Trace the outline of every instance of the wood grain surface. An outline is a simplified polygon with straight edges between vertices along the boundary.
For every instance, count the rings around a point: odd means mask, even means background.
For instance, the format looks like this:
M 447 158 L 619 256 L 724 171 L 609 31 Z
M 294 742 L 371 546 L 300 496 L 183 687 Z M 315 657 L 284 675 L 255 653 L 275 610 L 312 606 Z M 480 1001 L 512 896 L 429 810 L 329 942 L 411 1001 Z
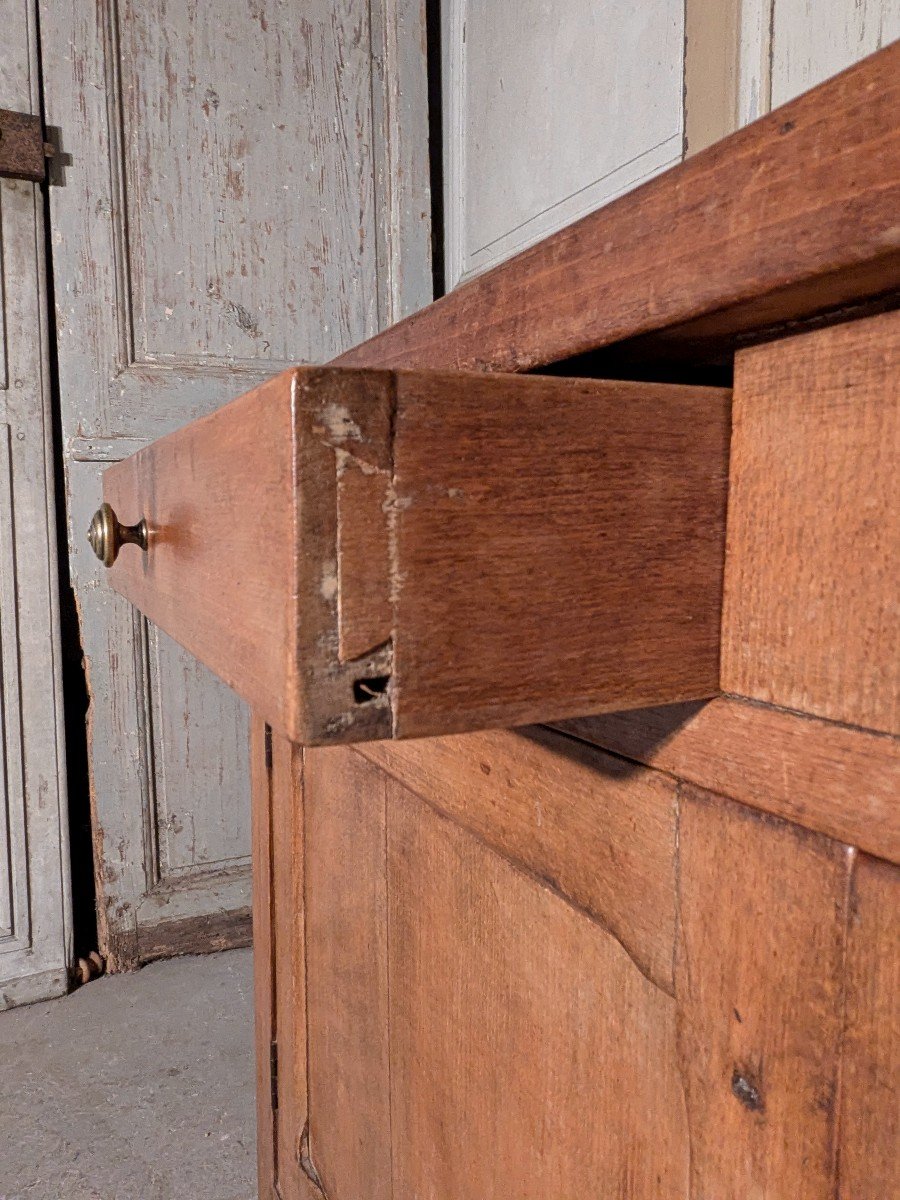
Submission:
M 272 875 L 270 755 L 269 731 L 263 719 L 253 713 L 250 728 L 251 753 L 252 831 L 254 1001 L 257 1172 L 261 1200 L 275 1200 L 275 1123 L 272 1102 L 273 1089 L 271 1047 L 274 1039 L 274 972 L 272 914 Z
M 660 773 L 639 768 L 539 728 L 519 731 L 495 731 L 436 739 L 416 739 L 399 743 L 367 743 L 357 749 L 438 810 L 602 925 L 622 946 L 640 971 L 665 992 L 674 991 L 672 971 L 675 930 L 676 785 Z
M 896 1182 L 894 1100 L 897 1084 L 897 869 L 836 841 L 645 768 L 636 768 L 543 729 L 307 750 L 303 784 L 279 767 L 279 738 L 273 743 L 270 791 L 272 832 L 289 850 L 271 858 L 272 929 L 282 948 L 269 948 L 275 1028 L 308 1055 L 308 1108 L 301 1098 L 303 1068 L 285 1082 L 281 1041 L 274 1124 L 280 1131 L 276 1167 L 284 1198 L 332 1196 L 549 1197 L 588 1195 L 591 1178 L 611 1179 L 624 1197 L 753 1196 L 763 1199 L 890 1196 Z M 305 930 L 306 1005 L 292 985 L 303 957 L 297 930 Z M 283 824 L 303 818 L 302 844 Z M 276 912 L 293 887 L 293 912 Z M 309 1041 L 297 1026 L 305 1010 Z
M 900 570 L 900 506 L 897 502 L 900 442 L 900 313 L 895 312 L 750 349 L 737 355 L 728 526 L 728 558 L 723 614 L 722 689 L 856 725 L 900 734 L 900 608 L 896 602 Z
M 679 942 L 676 965 L 680 1060 L 691 1132 L 691 1185 L 687 1194 L 700 1197 L 749 1197 L 818 1200 L 833 1194 L 842 1026 L 843 972 L 852 848 L 685 786 L 679 825 Z
M 345 462 L 348 421 L 354 458 L 367 465 L 389 462 L 389 403 L 393 385 L 389 373 L 327 372 L 299 368 L 282 374 L 212 414 L 155 443 L 104 473 L 104 496 L 126 524 L 145 517 L 150 525 L 148 552 L 126 545 L 108 576 L 112 586 L 224 680 L 270 722 L 298 742 L 310 740 L 313 727 L 321 738 L 391 729 L 386 698 L 364 707 L 354 702 L 354 678 L 385 673 L 380 648 L 343 670 L 339 655 L 337 494 L 338 464 Z M 370 510 L 367 496 L 359 514 L 365 529 Z M 353 574 L 347 584 L 350 595 L 362 582 Z
M 718 688 L 719 585 L 729 428 L 729 392 L 722 390 L 623 382 L 403 371 L 397 375 L 394 458 L 399 572 L 395 605 L 394 736 L 414 737 L 517 724 L 651 703 L 653 693 L 668 701 L 713 694 Z
M 368 489 L 341 488 L 351 471 L 388 476 L 391 468 L 395 391 L 393 375 L 385 372 L 344 372 L 326 368 L 299 374 L 296 398 L 295 452 L 296 534 L 295 622 L 291 651 L 296 671 L 296 722 L 294 738 L 309 745 L 390 736 L 392 716 L 389 692 L 368 681 L 390 679 L 394 650 L 390 638 L 383 640 L 390 598 L 390 562 L 376 556 L 390 555 L 390 505 Z M 366 544 L 374 561 L 363 573 L 350 569 L 353 556 Z M 371 634 L 380 640 L 360 647 L 360 635 Z M 343 662 L 342 648 L 360 652 Z M 341 572 L 341 547 L 350 556 Z M 373 535 L 373 522 L 382 527 Z
M 251 724 L 251 777 L 253 810 L 254 952 L 254 1001 L 256 1056 L 257 1156 L 260 1200 L 314 1200 L 322 1194 L 304 1167 L 302 1155 L 308 1124 L 306 981 L 303 820 L 304 814 L 302 752 L 253 713 Z
M 559 726 L 572 735 L 705 788 L 860 847 L 880 857 L 900 863 L 900 740 L 890 737 L 723 695 L 710 701 L 635 710 L 564 722 Z
M 517 870 L 451 822 L 440 818 L 411 793 L 393 781 L 389 786 L 389 878 L 392 1136 L 395 1197 L 431 1196 L 443 1200 L 560 1200 L 606 1193 L 636 1200 L 681 1200 L 686 1193 L 689 1155 L 684 1099 L 677 1063 L 675 1001 L 648 981 L 613 938 L 535 880 Z
M 896 867 L 861 854 L 857 862 L 852 886 L 846 974 L 846 1007 L 842 1074 L 839 1172 L 840 1196 L 860 1200 L 880 1200 L 896 1193 L 900 1171 L 898 1151 L 900 1144 L 900 917 L 900 872 Z
M 235 689 L 266 719 L 284 729 L 293 728 L 295 697 L 287 683 L 293 664 L 286 652 L 293 631 L 294 516 L 291 393 L 295 376 L 289 371 L 178 432 L 160 440 L 104 472 L 104 497 L 127 525 L 146 517 L 150 527 L 148 553 L 126 544 L 108 577 L 112 586 Z
M 302 749 L 280 735 L 271 739 L 272 932 L 274 967 L 274 1041 L 276 1048 L 278 1106 L 275 1112 L 275 1173 L 280 1191 L 289 1195 L 302 1195 L 307 1183 L 301 1167 L 302 1141 L 309 1118 L 307 1076 L 307 1029 L 305 905 L 304 800 Z
M 149 521 L 149 549 L 125 546 L 109 574 L 111 584 L 294 740 L 314 744 L 449 733 L 709 696 L 717 689 L 730 395 L 726 389 L 531 376 L 297 368 L 107 471 L 104 492 L 123 522 Z
M 314 752 L 318 813 L 308 827 L 308 924 L 315 909 L 316 1013 L 310 1007 L 313 1154 L 331 1200 L 360 1193 L 476 1200 L 594 1195 L 814 1200 L 891 1195 L 896 1189 L 896 869 L 855 849 L 894 857 L 900 848 L 896 821 L 897 744 L 884 731 L 892 644 L 881 537 L 888 536 L 885 406 L 862 412 L 858 376 L 886 378 L 887 317 L 807 336 L 821 347 L 820 372 L 779 393 L 769 370 L 745 416 L 752 446 L 735 443 L 735 461 L 757 463 L 733 495 L 727 686 L 736 672 L 776 681 L 762 698 L 733 695 L 577 719 L 546 729 L 373 743 Z M 896 288 L 897 46 L 363 346 L 347 361 L 364 363 L 523 369 L 648 331 L 665 331 L 672 344 L 743 334 Z M 671 477 L 624 461 L 638 443 L 637 403 L 610 405 L 602 446 L 623 434 L 621 453 L 603 458 L 599 473 L 588 422 L 566 409 L 587 386 L 563 379 L 559 392 L 532 379 L 506 410 L 474 376 L 452 393 L 437 376 L 398 373 L 394 382 L 388 569 L 353 574 L 392 603 L 394 733 L 435 732 L 456 727 L 467 695 L 492 722 L 477 671 L 489 663 L 497 627 L 520 630 L 522 646 L 510 644 L 504 665 L 533 686 L 556 670 L 593 672 L 591 653 L 602 653 L 605 629 L 621 650 L 618 671 L 628 671 L 629 614 L 603 570 L 623 574 L 640 553 L 602 487 Z M 526 579 L 534 595 L 547 577 L 559 620 L 590 629 L 599 648 L 577 649 L 569 628 L 553 633 L 556 658 L 508 600 L 516 595 L 503 566 L 531 553 Z M 794 657 L 760 659 L 773 625 L 755 617 L 736 632 L 741 606 L 797 607 L 803 619 L 785 642 Z M 810 617 L 810 596 L 824 579 L 849 630 L 832 663 L 820 653 L 843 629 Z M 580 609 L 560 548 L 589 563 L 590 598 L 597 608 Z M 664 422 L 640 443 L 666 456 L 697 422 Z M 347 607 L 347 646 L 359 631 L 384 629 L 383 607 Z M 854 520 L 869 557 L 834 556 Z M 663 509 L 675 523 L 697 510 L 690 487 Z M 641 530 L 652 534 L 659 493 L 641 489 Z M 751 352 L 766 363 L 800 342 Z M 465 562 L 479 588 L 469 592 L 453 564 Z M 792 556 L 778 530 L 800 529 Z M 810 524 L 817 474 L 820 524 Z M 652 273 L 655 254 L 666 254 L 666 274 Z
M 393 630 L 390 575 L 390 523 L 386 518 L 391 499 L 391 473 L 354 458 L 348 454 L 338 457 L 337 510 L 337 583 L 340 659 L 346 662 L 365 655 L 371 648 L 389 642 Z
M 386 861 L 386 777 L 372 765 L 344 747 L 307 750 L 307 826 L 308 854 L 307 905 L 309 1013 L 311 1031 L 309 1067 L 310 1107 L 310 1157 L 327 1196 L 392 1200 L 392 1143 L 390 1098 L 387 888 Z

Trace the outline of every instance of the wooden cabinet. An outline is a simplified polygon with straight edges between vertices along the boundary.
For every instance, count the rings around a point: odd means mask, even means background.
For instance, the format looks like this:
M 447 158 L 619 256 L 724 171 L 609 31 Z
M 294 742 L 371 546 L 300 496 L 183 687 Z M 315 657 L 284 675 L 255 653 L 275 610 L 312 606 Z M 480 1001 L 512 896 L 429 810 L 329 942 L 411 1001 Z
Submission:
M 151 520 L 147 552 L 125 545 L 111 581 L 252 700 L 260 1195 L 283 1200 L 564 1200 L 586 1196 L 686 1200 L 881 1200 L 897 1193 L 900 1026 L 897 502 L 900 261 L 895 230 L 900 176 L 900 48 L 893 48 L 485 276 L 319 372 L 296 370 L 108 473 L 107 496 L 127 521 Z M 385 682 L 355 697 L 354 684 L 376 670 Z

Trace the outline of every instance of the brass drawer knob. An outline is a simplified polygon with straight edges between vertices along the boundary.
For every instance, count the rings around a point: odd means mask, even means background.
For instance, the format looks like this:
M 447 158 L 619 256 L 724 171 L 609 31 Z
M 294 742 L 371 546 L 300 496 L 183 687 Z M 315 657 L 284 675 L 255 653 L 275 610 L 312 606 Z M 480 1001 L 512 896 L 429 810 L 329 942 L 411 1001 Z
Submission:
M 142 519 L 134 525 L 128 526 L 120 523 L 111 505 L 104 502 L 94 515 L 89 526 L 88 539 L 96 555 L 106 567 L 111 567 L 115 561 L 122 545 L 130 543 L 138 546 L 146 552 L 148 543 L 148 533 L 146 521 Z

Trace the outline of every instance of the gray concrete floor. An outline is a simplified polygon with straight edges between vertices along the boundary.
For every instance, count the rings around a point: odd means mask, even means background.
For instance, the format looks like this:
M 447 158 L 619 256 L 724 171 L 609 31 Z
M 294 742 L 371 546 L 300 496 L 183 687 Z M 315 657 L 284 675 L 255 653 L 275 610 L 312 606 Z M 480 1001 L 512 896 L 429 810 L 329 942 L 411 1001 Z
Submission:
M 256 1197 L 251 950 L 238 951 L 154 963 L 135 973 L 98 979 L 61 999 L 0 1013 L 0 1200 L 252 1200 Z

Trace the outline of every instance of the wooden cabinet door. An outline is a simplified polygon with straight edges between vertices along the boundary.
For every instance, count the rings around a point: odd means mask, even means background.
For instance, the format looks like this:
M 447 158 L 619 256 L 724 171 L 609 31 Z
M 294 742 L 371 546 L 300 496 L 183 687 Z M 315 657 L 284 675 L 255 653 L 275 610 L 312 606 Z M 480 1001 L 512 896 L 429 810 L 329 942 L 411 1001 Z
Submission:
M 250 821 L 245 708 L 177 645 L 98 584 L 99 573 L 84 536 L 99 497 L 101 468 L 270 377 L 282 365 L 327 359 L 430 299 L 426 83 L 420 0 L 368 5 L 320 0 L 298 7 L 280 0 L 256 3 L 75 3 L 45 5 L 41 26 L 47 121 L 60 130 L 61 150 L 50 206 L 64 451 L 67 471 L 72 562 L 91 697 L 91 759 L 102 938 L 114 968 L 164 953 L 227 944 L 248 934 Z
M 269 889 L 271 939 L 258 945 L 262 1004 L 260 1118 L 263 1195 L 351 1200 L 386 1197 L 470 1200 L 758 1196 L 765 1199 L 888 1196 L 895 1181 L 888 1093 L 896 1065 L 898 948 L 886 914 L 897 910 L 898 871 L 846 845 L 548 731 L 528 730 L 304 752 L 275 737 L 260 786 L 259 889 Z

